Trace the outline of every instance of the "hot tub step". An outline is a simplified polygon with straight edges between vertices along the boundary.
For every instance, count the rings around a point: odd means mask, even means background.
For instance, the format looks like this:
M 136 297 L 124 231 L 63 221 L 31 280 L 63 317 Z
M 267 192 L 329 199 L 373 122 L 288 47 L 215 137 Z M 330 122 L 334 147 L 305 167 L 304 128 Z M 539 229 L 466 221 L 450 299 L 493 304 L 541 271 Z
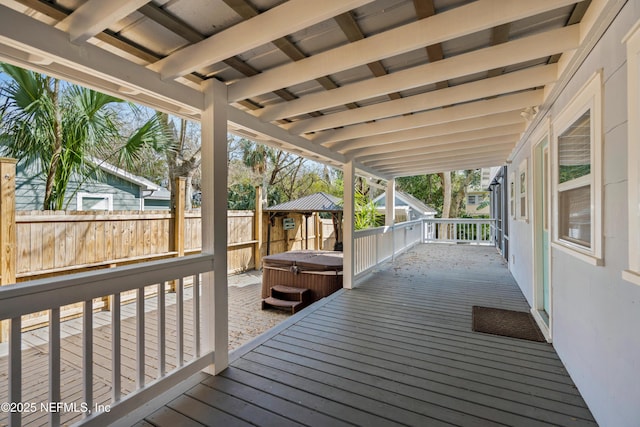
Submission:
M 271 296 L 262 301 L 262 309 L 269 307 L 291 310 L 292 315 L 293 314 L 308 305 L 311 301 L 311 291 L 305 288 L 301 288 L 282 285 L 277 285 L 270 288 L 270 292 Z
M 292 301 L 310 301 L 311 293 L 309 289 L 288 286 L 282 285 L 278 285 L 271 287 L 270 293 L 271 297 L 283 300 Z
M 290 310 L 292 314 L 296 313 L 296 312 L 305 307 L 307 303 L 303 301 L 296 301 L 284 300 L 272 297 L 268 297 L 262 301 L 262 309 L 270 307 Z

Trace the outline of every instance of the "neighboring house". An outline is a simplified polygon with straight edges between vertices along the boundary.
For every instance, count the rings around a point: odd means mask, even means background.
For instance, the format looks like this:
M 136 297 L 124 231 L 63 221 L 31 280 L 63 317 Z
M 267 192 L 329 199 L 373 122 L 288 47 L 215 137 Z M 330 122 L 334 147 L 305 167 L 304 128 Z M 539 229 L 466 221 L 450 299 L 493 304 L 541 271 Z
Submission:
M 100 172 L 91 177 L 83 182 L 77 175 L 72 178 L 67 191 L 65 203 L 65 210 L 75 211 L 86 210 L 102 210 L 106 211 L 119 210 L 166 210 L 170 207 L 170 192 L 165 188 L 155 184 L 147 179 L 137 176 L 107 163 L 95 160 Z M 18 164 L 16 174 L 16 210 L 41 210 L 43 206 L 45 182 L 44 177 L 36 175 L 35 171 Z
M 481 168 L 481 177 L 479 185 L 469 186 L 466 193 L 465 208 L 466 213 L 470 216 L 487 216 L 490 214 L 489 193 L 488 188 L 490 183 L 491 173 L 491 168 Z
M 416 198 L 404 192 L 397 191 L 395 197 L 395 216 L 396 222 L 401 222 L 425 218 L 434 218 L 437 212 L 435 209 L 425 204 Z M 385 214 L 386 204 L 386 192 L 383 192 L 373 200 L 380 213 Z

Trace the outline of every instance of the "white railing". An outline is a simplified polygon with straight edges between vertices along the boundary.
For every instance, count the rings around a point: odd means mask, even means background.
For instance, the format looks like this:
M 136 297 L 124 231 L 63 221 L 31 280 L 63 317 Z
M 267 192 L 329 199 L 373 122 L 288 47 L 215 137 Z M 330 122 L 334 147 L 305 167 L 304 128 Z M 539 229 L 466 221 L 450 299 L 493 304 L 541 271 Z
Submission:
M 381 263 L 405 251 L 414 245 L 422 242 L 422 222 L 418 220 L 400 223 L 392 226 L 386 226 L 356 231 L 354 234 L 354 274 L 356 278 L 365 274 Z
M 435 219 L 424 219 L 424 242 L 468 243 L 482 245 L 494 245 L 495 219 Z
M 7 402 L 16 407 L 8 407 L 0 424 L 21 425 L 23 416 L 36 412 L 46 413 L 49 425 L 67 424 L 69 416 L 79 416 L 66 412 L 80 412 L 86 424 L 105 425 L 127 414 L 213 362 L 213 349 L 201 349 L 201 340 L 200 309 L 200 274 L 213 271 L 213 255 L 196 255 L 40 280 L 0 287 L 0 320 L 9 319 Z M 22 316 L 42 311 L 49 312 L 48 343 L 41 351 L 48 354 L 48 368 L 26 366 L 31 359 L 22 355 L 28 345 L 23 343 Z M 76 303 L 83 304 L 80 338 L 81 350 L 73 362 L 66 361 L 61 367 L 61 353 L 68 354 L 66 337 L 61 338 L 61 307 Z M 109 297 L 111 312 L 104 314 L 110 325 L 103 325 L 104 317 L 95 326 L 94 299 Z M 33 378 L 22 378 L 39 370 L 47 383 L 46 392 L 35 395 Z M 94 395 L 94 383 L 103 374 L 112 392 Z M 61 378 L 61 369 L 70 363 L 80 368 L 78 378 Z M 128 307 L 121 304 L 121 292 L 135 292 L 135 302 Z M 93 373 L 98 360 L 108 368 Z M 126 320 L 124 308 L 131 313 L 135 305 L 135 315 Z M 144 298 L 152 290 L 156 296 Z

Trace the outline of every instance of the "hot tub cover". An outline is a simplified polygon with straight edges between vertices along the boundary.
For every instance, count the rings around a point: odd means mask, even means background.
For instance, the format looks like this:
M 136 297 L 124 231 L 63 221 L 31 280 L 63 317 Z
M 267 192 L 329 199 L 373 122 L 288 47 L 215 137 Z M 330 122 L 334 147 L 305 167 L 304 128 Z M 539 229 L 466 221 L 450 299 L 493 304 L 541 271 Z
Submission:
M 263 265 L 266 267 L 278 267 L 285 268 L 295 266 L 302 271 L 332 271 L 341 272 L 343 268 L 343 253 L 338 251 L 322 251 L 301 250 L 297 251 L 291 251 L 267 256 L 263 258 Z

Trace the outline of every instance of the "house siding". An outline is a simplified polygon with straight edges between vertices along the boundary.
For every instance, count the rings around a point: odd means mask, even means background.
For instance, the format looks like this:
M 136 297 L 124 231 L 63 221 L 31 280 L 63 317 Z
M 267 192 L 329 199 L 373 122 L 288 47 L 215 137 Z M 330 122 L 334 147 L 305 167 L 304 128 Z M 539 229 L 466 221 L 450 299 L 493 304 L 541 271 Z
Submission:
M 603 426 L 638 426 L 640 421 L 640 335 L 637 331 L 640 320 L 640 287 L 622 279 L 621 272 L 627 268 L 629 237 L 627 203 L 627 83 L 626 48 L 622 41 L 625 35 L 640 18 L 640 1 L 628 1 L 558 98 L 548 113 L 552 119 L 565 109 L 573 97 L 593 74 L 601 68 L 603 72 L 603 131 L 602 184 L 603 266 L 591 265 L 566 252 L 551 247 L 552 337 L 555 348 L 599 424 Z M 510 219 L 511 233 L 509 267 L 529 303 L 533 304 L 533 223 Z M 517 152 L 510 167 L 517 167 L 523 159 L 529 158 L 528 188 L 532 188 L 532 144 L 538 141 L 527 141 Z M 529 214 L 531 219 L 531 204 L 536 202 L 529 197 Z M 554 143 L 552 134 L 550 144 Z
M 75 191 L 79 186 L 83 187 L 79 190 L 84 193 L 107 194 L 113 195 L 113 210 L 140 210 L 140 187 L 133 183 L 107 173 L 103 173 L 98 182 L 96 178 L 82 183 L 76 178 L 70 181 L 65 199 L 65 210 L 77 210 L 77 200 Z M 35 172 L 31 168 L 25 169 L 23 165 L 18 165 L 16 175 L 16 210 L 22 211 L 27 210 L 41 210 L 44 202 L 45 182 L 44 178 L 35 176 Z M 168 206 L 168 201 L 163 202 Z

